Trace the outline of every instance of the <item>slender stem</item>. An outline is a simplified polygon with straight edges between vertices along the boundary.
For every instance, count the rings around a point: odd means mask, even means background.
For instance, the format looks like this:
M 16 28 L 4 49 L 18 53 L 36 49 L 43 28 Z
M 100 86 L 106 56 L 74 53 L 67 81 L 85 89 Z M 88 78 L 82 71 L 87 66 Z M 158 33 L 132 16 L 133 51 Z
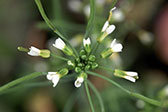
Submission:
M 91 109 L 92 112 L 95 112 L 93 104 L 89 91 L 87 82 L 85 81 L 84 83 L 86 92 L 87 94 L 88 99 Z
M 92 83 L 88 80 L 87 81 L 87 82 L 90 87 L 93 91 L 97 97 L 100 104 L 101 112 L 105 112 L 104 104 L 101 96 L 98 91 Z
M 95 15 L 95 0 L 90 0 L 90 15 L 88 23 L 86 28 L 86 32 L 84 38 L 87 38 L 92 29 L 94 21 Z
M 168 105 L 166 104 L 165 104 L 156 100 L 151 99 L 137 93 L 132 92 L 124 88 L 120 85 L 114 81 L 108 78 L 97 73 L 91 72 L 92 71 L 87 71 L 88 74 L 99 77 L 105 80 L 106 80 L 119 88 L 130 95 L 142 100 L 156 106 L 162 107 L 166 107 Z
M 113 0 L 112 4 L 112 8 L 115 6 L 118 0 Z
M 87 72 L 87 73 L 101 78 L 108 81 L 109 82 L 121 89 L 127 93 L 130 94 L 130 92 L 126 89 L 124 88 L 120 85 L 114 81 L 104 76 L 94 72 L 88 71 Z
M 57 58 L 64 61 L 67 61 L 70 60 L 61 56 L 56 55 L 52 53 L 50 54 L 55 58 Z
M 44 9 L 42 5 L 40 0 L 35 0 L 35 2 L 39 10 L 41 15 L 45 21 L 46 23 L 49 27 L 50 28 L 59 36 L 61 37 L 59 38 L 61 38 L 65 41 L 66 41 L 69 46 L 71 47 L 77 57 L 78 55 L 78 54 L 74 47 L 71 46 L 69 42 L 57 29 L 49 19 L 46 14 L 45 15 Z
M 22 83 L 28 80 L 33 79 L 39 76 L 44 75 L 47 73 L 39 72 L 35 72 L 33 73 L 32 73 L 28 75 L 22 77 L 11 82 L 9 82 L 9 83 L 5 85 L 0 87 L 0 93 L 16 85 L 20 83 Z
M 108 68 L 103 66 L 99 66 L 99 68 L 109 71 L 113 73 L 114 71 L 114 69 Z

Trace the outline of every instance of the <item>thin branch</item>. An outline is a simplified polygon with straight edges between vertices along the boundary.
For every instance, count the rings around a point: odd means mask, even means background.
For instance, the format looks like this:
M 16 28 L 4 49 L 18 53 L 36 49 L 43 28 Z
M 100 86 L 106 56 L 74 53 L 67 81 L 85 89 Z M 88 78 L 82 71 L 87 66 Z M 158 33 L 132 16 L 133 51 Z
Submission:
M 95 16 L 95 0 L 90 0 L 90 15 L 88 23 L 86 28 L 86 32 L 84 38 L 87 38 L 91 31 L 93 27 L 94 20 Z
M 87 71 L 88 74 L 99 77 L 105 80 L 106 80 L 119 88 L 130 95 L 142 100 L 156 106 L 162 107 L 166 107 L 168 105 L 161 103 L 163 102 L 160 102 L 156 100 L 151 99 L 137 93 L 132 92 L 126 89 L 114 81 L 110 79 L 107 77 L 101 75 L 97 73 L 89 71 Z
M 98 91 L 94 86 L 88 79 L 87 82 L 90 87 L 93 91 L 97 97 L 100 104 L 101 112 L 105 112 L 104 104 L 101 96 Z
M 24 82 L 28 80 L 33 79 L 39 76 L 44 75 L 47 73 L 39 72 L 35 72 L 33 73 L 32 73 L 28 75 L 22 77 L 11 82 L 9 82 L 9 83 L 5 85 L 0 87 L 0 93 L 16 85 Z
M 95 111 L 91 97 L 89 91 L 87 82 L 85 81 L 84 83 L 86 92 L 88 99 L 91 109 L 92 112 L 96 112 Z
M 61 31 L 60 33 L 57 29 L 52 23 L 47 16 L 44 11 L 44 9 L 42 5 L 40 0 L 35 0 L 35 2 L 39 10 L 41 15 L 45 21 L 46 23 L 49 27 L 50 28 L 59 36 L 61 37 L 59 38 L 62 38 L 66 43 L 67 41 L 67 44 L 71 47 L 74 52 L 77 57 L 78 55 L 78 54 L 76 50 L 75 51 L 74 47 L 71 46 L 69 42 L 61 33 Z

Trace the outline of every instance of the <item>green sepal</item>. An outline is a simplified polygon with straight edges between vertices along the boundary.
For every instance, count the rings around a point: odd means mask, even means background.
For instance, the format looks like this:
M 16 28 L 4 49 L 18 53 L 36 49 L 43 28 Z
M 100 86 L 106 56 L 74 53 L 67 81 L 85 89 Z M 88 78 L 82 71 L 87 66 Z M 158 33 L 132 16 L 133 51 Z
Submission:
M 64 53 L 70 56 L 74 55 L 72 49 L 67 46 L 65 46 L 63 50 Z
M 97 39 L 97 42 L 100 43 L 104 40 L 107 35 L 107 33 L 105 32 L 101 32 Z
M 90 53 L 91 51 L 91 45 L 89 44 L 90 45 L 86 44 L 84 47 L 87 53 Z
M 58 73 L 58 75 L 59 73 L 61 77 L 62 77 L 68 74 L 69 70 L 66 68 L 61 69 Z
M 112 55 L 113 52 L 111 48 L 109 48 L 105 49 L 105 50 L 101 52 L 101 56 L 102 58 L 106 58 Z
M 40 56 L 44 58 L 49 58 L 50 56 L 50 51 L 48 50 L 40 50 Z

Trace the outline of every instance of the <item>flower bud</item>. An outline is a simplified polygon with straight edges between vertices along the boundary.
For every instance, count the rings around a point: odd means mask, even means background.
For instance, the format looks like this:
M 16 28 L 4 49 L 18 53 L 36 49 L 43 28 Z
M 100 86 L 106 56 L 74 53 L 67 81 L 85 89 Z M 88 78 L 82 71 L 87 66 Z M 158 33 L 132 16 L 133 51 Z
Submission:
M 87 39 L 83 39 L 83 44 L 85 49 L 87 53 L 90 53 L 91 49 L 91 42 L 89 36 Z
M 90 55 L 89 57 L 89 61 L 95 61 L 96 59 L 97 58 L 93 55 Z

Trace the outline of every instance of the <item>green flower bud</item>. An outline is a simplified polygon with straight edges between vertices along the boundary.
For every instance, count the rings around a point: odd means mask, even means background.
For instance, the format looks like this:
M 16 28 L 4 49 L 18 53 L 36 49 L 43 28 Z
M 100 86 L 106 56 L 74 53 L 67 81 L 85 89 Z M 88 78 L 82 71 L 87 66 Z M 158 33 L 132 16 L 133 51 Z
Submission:
M 95 61 L 96 59 L 97 58 L 93 55 L 90 55 L 89 57 L 89 61 Z
M 82 63 L 78 63 L 77 65 L 78 67 L 82 67 L 84 65 Z
M 73 69 L 75 67 L 75 63 L 71 60 L 68 60 L 67 63 L 69 67 L 70 65 Z
M 93 70 L 94 69 L 98 67 L 98 64 L 94 62 L 91 66 Z
M 80 63 L 80 58 L 76 58 L 75 61 L 78 63 Z
M 86 65 L 85 68 L 86 71 L 90 69 L 92 67 L 90 65 Z
M 82 71 L 80 67 L 75 67 L 75 71 L 76 73 L 80 73 Z
M 92 65 L 94 63 L 92 61 L 88 61 L 88 64 Z
M 80 52 L 80 56 L 85 55 L 86 55 L 86 54 L 85 50 L 81 50 Z
M 18 50 L 22 52 L 29 52 L 29 49 L 19 46 L 20 47 L 17 47 Z
M 81 59 L 86 60 L 87 58 L 87 56 L 86 55 L 82 55 L 81 58 Z

